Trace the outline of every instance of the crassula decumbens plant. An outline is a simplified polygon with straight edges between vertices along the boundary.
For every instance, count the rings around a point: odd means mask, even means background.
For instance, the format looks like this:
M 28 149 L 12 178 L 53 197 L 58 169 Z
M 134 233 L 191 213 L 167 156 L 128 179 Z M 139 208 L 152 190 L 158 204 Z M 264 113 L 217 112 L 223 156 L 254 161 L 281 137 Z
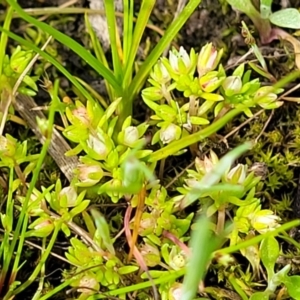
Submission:
M 156 126 L 158 130 L 155 133 L 152 140 L 152 144 L 159 142 L 163 144 L 168 144 L 196 131 L 221 118 L 229 111 L 235 108 L 242 109 L 248 117 L 252 116 L 251 110 L 258 106 L 265 109 L 273 109 L 278 107 L 283 103 L 277 100 L 277 94 L 283 91 L 280 89 L 275 89 L 271 86 L 262 86 L 258 78 L 251 79 L 251 70 L 245 71 L 245 65 L 243 64 L 236 68 L 231 75 L 227 75 L 223 67 L 219 62 L 223 51 L 215 49 L 212 44 L 206 44 L 197 55 L 192 48 L 189 55 L 181 46 L 179 51 L 174 49 L 170 53 L 169 59 L 163 58 L 155 65 L 149 79 L 151 86 L 146 88 L 142 92 L 142 96 L 145 103 L 153 110 L 153 114 L 150 118 L 150 124 Z M 183 97 L 177 98 L 173 96 L 179 92 L 183 93 Z
M 169 58 L 162 58 L 154 67 L 150 75 L 149 82 L 151 86 L 145 88 L 142 92 L 143 101 L 154 111 L 149 121 L 137 125 L 130 116 L 125 120 L 120 132 L 116 132 L 117 117 L 114 113 L 119 103 L 120 99 L 115 100 L 104 112 L 98 108 L 98 104 L 89 102 L 85 105 L 78 101 L 66 109 L 66 115 L 70 123 L 64 132 L 65 137 L 77 145 L 66 155 L 84 154 L 80 159 L 80 163 L 74 172 L 75 176 L 72 185 L 83 188 L 90 188 L 100 194 L 107 194 L 114 203 L 125 196 L 136 204 L 136 196 L 144 184 L 149 195 L 153 194 L 153 188 L 159 189 L 159 193 L 167 194 L 163 187 L 159 186 L 152 174 L 157 161 L 152 161 L 152 149 L 145 149 L 146 139 L 145 134 L 150 125 L 155 131 L 150 144 L 159 144 L 162 150 L 211 126 L 216 122 L 220 122 L 231 111 L 237 109 L 250 117 L 256 108 L 273 109 L 278 107 L 283 103 L 277 100 L 277 95 L 283 89 L 275 89 L 271 86 L 262 86 L 258 78 L 251 79 L 251 70 L 245 70 L 244 63 L 237 68 L 228 76 L 220 63 L 223 51 L 215 49 L 211 43 L 204 46 L 198 54 L 192 49 L 189 54 L 181 47 L 179 51 L 175 50 L 170 51 Z M 236 204 L 242 201 L 252 204 L 254 196 L 253 188 L 257 180 L 253 178 L 253 174 L 245 177 L 246 172 L 245 167 L 241 166 L 228 173 L 227 182 L 232 183 L 228 178 L 232 177 L 235 184 L 241 180 L 246 188 L 243 192 L 233 196 L 229 199 L 232 204 Z M 164 200 L 159 208 L 159 203 L 156 199 L 155 206 L 150 211 L 144 214 L 142 224 L 148 219 L 152 222 L 161 220 L 161 213 L 169 215 L 167 224 L 178 223 L 172 213 L 179 209 L 170 200 Z M 212 193 L 213 204 L 209 207 L 208 216 L 221 209 L 223 213 L 226 206 L 221 196 L 216 200 Z M 191 187 L 193 180 L 198 180 L 202 175 L 190 170 L 184 189 Z M 164 230 L 171 229 L 155 225 L 152 231 L 146 234 L 151 236 L 160 235 Z M 196 158 L 196 168 L 199 172 L 201 163 Z M 244 201 L 248 191 L 251 199 Z M 151 200 L 146 200 L 148 206 L 151 207 Z M 253 210 L 260 206 L 258 202 Z M 178 228 L 182 226 L 177 224 L 174 228 Z M 187 149 L 181 148 L 179 153 Z M 215 154 L 210 157 L 214 161 Z M 228 201 L 227 194 L 223 197 Z M 243 179 L 236 179 L 240 175 Z M 185 203 L 181 208 L 187 207 Z M 169 199 L 165 194 L 164 199 Z M 224 127 L 228 119 L 223 123 Z
M 80 155 L 79 159 L 80 163 L 74 171 L 74 178 L 68 187 L 62 187 L 60 180 L 53 186 L 32 192 L 27 212 L 33 219 L 26 232 L 26 237 L 52 238 L 47 248 L 50 251 L 60 230 L 67 236 L 71 235 L 71 229 L 82 237 L 82 241 L 72 237 L 70 246 L 65 255 L 73 268 L 64 274 L 65 284 L 75 287 L 82 300 L 103 289 L 112 290 L 123 286 L 123 277 L 137 270 L 137 263 L 125 264 L 118 259 L 110 235 L 107 223 L 99 213 L 92 217 L 87 209 L 90 204 L 89 193 L 106 194 L 111 201 L 115 203 L 124 198 L 134 207 L 138 204 L 140 190 L 145 188 L 146 194 L 144 198 L 146 208 L 141 215 L 138 233 L 143 240 L 138 246 L 148 268 L 160 267 L 160 272 L 149 270 L 152 278 L 178 271 L 184 270 L 189 253 L 186 244 L 188 238 L 186 234 L 191 227 L 194 214 L 183 217 L 179 212 L 190 203 L 179 205 L 178 198 L 169 196 L 167 190 L 153 175 L 157 161 L 154 151 L 146 147 L 146 143 L 159 144 L 162 150 L 196 134 L 220 121 L 234 108 L 250 117 L 256 106 L 268 109 L 272 109 L 281 105 L 276 96 L 281 90 L 267 86 L 261 87 L 258 79 L 250 79 L 251 72 L 241 65 L 228 76 L 220 63 L 222 50 L 217 51 L 210 43 L 202 48 L 198 55 L 193 49 L 189 54 L 182 48 L 178 51 L 172 50 L 168 59 L 163 57 L 153 69 L 149 81 L 151 86 L 144 89 L 142 95 L 145 102 L 153 111 L 149 121 L 140 124 L 130 116 L 125 119 L 120 131 L 116 129 L 117 120 L 116 111 L 121 99 L 115 99 L 104 112 L 97 103 L 88 101 L 84 104 L 79 101 L 68 104 L 65 112 L 69 123 L 64 132 L 65 137 L 75 145 L 66 155 Z M 253 229 L 259 231 L 276 228 L 278 219 L 274 219 L 274 226 L 267 228 L 266 224 L 255 224 L 244 214 L 245 208 L 258 219 L 260 211 L 266 214 L 260 221 L 268 219 L 271 213 L 262 211 L 259 202 L 254 196 L 254 186 L 256 181 L 251 174 L 246 176 L 246 168 L 238 165 L 224 176 L 226 182 L 233 185 L 241 185 L 244 189 L 242 193 L 231 198 L 225 203 L 226 192 L 221 193 L 219 198 L 212 191 L 209 195 L 207 215 L 224 216 L 224 211 L 231 206 L 237 231 L 228 237 L 234 245 Z M 195 171 L 189 171 L 185 186 L 177 191 L 184 195 L 184 190 L 193 187 L 193 182 L 201 179 L 201 164 L 198 160 Z M 73 219 L 82 214 L 88 231 L 84 231 L 75 224 Z M 170 285 L 161 285 L 160 290 L 165 295 L 177 284 L 175 276 Z M 2 152 L 1 157 L 3 165 L 8 157 L 15 161 L 17 153 Z M 146 134 L 150 126 L 155 133 L 150 141 Z M 221 231 L 223 227 L 222 222 L 217 221 L 214 226 Z M 185 151 L 187 147 L 180 147 L 180 152 Z M 245 218 L 248 228 L 243 227 Z M 212 132 L 216 132 L 218 127 L 213 127 Z M 179 151 L 171 151 L 171 155 Z M 26 200 L 20 198 L 21 203 Z M 143 278 L 148 278 L 144 273 Z
M 237 68 L 228 76 L 220 63 L 223 50 L 215 50 L 212 44 L 206 44 L 198 54 L 192 49 L 189 54 L 181 47 L 179 51 L 175 50 L 170 51 L 169 58 L 162 58 L 154 67 L 150 75 L 149 82 L 151 86 L 145 88 L 142 92 L 142 97 L 144 101 L 153 111 L 149 121 L 139 124 L 129 116 L 124 122 L 120 132 L 116 132 L 117 117 L 115 113 L 121 99 L 117 99 L 103 112 L 96 103 L 88 101 L 85 105 L 78 101 L 66 109 L 66 115 L 70 124 L 64 131 L 65 137 L 77 145 L 66 155 L 74 155 L 81 154 L 80 159 L 81 163 L 75 171 L 74 185 L 84 187 L 92 187 L 100 193 L 107 193 L 115 203 L 126 194 L 130 193 L 128 179 L 125 175 L 130 170 L 132 176 L 137 178 L 134 189 L 133 194 L 137 193 L 143 183 L 155 180 L 151 174 L 154 167 L 159 159 L 151 149 L 145 149 L 145 145 L 149 140 L 145 134 L 150 126 L 155 130 L 150 144 L 160 144 L 163 151 L 164 146 L 197 134 L 208 127 L 213 128 L 214 124 L 222 122 L 223 117 L 233 110 L 244 112 L 248 117 L 252 116 L 252 110 L 258 108 L 273 109 L 278 107 L 283 103 L 277 100 L 277 95 L 283 89 L 276 89 L 271 86 L 262 86 L 258 78 L 251 79 L 251 70 L 245 70 L 244 63 Z M 186 147 L 182 147 L 180 151 L 185 151 Z M 229 121 L 224 119 L 224 125 Z
M 258 78 L 253 79 L 243 63 L 228 75 L 220 63 L 223 51 L 215 49 L 212 44 L 207 44 L 197 53 L 192 49 L 189 54 L 182 48 L 170 51 L 169 58 L 163 58 L 154 66 L 149 79 L 150 85 L 142 91 L 142 99 L 153 111 L 149 121 L 138 123 L 131 116 L 126 118 L 120 132 L 116 129 L 117 119 L 116 112 L 120 99 L 115 99 L 104 112 L 97 104 L 87 101 L 85 105 L 78 101 L 66 108 L 66 115 L 70 125 L 65 128 L 64 136 L 76 145 L 67 155 L 80 155 L 80 163 L 74 172 L 74 178 L 71 185 L 76 191 L 82 189 L 91 190 L 99 194 L 106 194 L 114 203 L 125 197 L 133 207 L 137 205 L 139 192 L 143 187 L 146 191 L 145 204 L 147 208 L 141 216 L 139 234 L 144 240 L 139 246 L 140 253 L 146 253 L 145 260 L 148 267 L 163 266 L 162 272 L 183 269 L 186 262 L 186 233 L 190 227 L 194 213 L 183 219 L 178 212 L 191 203 L 184 203 L 184 196 L 193 186 L 193 182 L 201 179 L 209 170 L 203 169 L 203 162 L 196 158 L 196 171 L 189 170 L 184 187 L 177 189 L 182 194 L 171 198 L 166 190 L 153 175 L 158 158 L 153 150 L 146 147 L 147 143 L 160 145 L 159 152 L 212 126 L 212 134 L 229 121 L 225 117 L 231 111 L 244 112 L 249 118 L 255 108 L 273 109 L 278 107 L 283 103 L 277 100 L 277 95 L 283 89 L 276 89 L 271 86 L 262 86 Z M 259 233 L 277 228 L 279 219 L 273 217 L 272 212 L 262 210 L 259 199 L 255 198 L 255 186 L 259 179 L 255 178 L 253 174 L 247 174 L 247 168 L 240 164 L 225 174 L 221 182 L 242 187 L 237 194 L 228 197 L 228 190 L 218 194 L 212 192 L 198 198 L 201 202 L 205 200 L 208 207 L 206 214 L 210 216 L 216 215 L 217 219 L 214 226 L 220 233 L 224 228 L 225 209 L 232 209 L 235 227 L 229 238 L 232 244 L 236 244 L 254 229 Z M 78 276 L 78 282 L 92 278 L 93 290 L 99 290 L 103 285 L 113 290 L 119 283 L 119 275 L 105 279 L 91 270 L 88 274 Z M 67 258 L 71 261 L 85 246 L 74 239 Z M 114 273 L 123 266 L 111 255 Z M 179 154 L 186 151 L 187 146 L 176 148 L 180 151 L 167 152 L 171 154 Z M 218 159 L 212 152 L 210 163 L 206 163 L 206 167 Z M 150 127 L 154 132 L 152 140 L 146 134 Z M 150 273 L 153 278 L 163 275 L 154 271 Z M 269 219 L 273 220 L 272 227 L 267 224 Z M 130 272 L 134 271 L 133 265 L 128 265 Z M 223 125 L 213 128 L 215 122 Z M 108 265 L 103 260 L 95 263 L 103 264 Z M 249 214 L 254 215 L 250 220 Z M 189 147 L 193 143 L 186 143 Z

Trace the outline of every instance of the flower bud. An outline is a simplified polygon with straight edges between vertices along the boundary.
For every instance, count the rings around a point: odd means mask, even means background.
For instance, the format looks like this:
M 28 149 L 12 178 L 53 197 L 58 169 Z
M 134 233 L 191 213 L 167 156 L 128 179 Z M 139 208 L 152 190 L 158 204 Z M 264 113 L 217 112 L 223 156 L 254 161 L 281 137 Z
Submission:
M 246 178 L 247 172 L 247 167 L 246 165 L 238 164 L 237 166 L 230 170 L 226 176 L 226 181 L 232 184 L 238 184 L 242 185 L 244 182 Z
M 178 53 L 177 49 L 176 51 L 174 48 L 172 52 L 171 50 L 169 53 L 169 61 L 172 68 L 175 73 L 179 73 L 180 74 L 179 64 L 181 63 L 187 68 L 189 68 L 191 65 L 191 60 L 186 50 L 181 46 Z
M 171 77 L 168 71 L 162 62 L 163 61 L 158 61 L 158 63 L 154 66 L 153 70 L 150 74 L 150 77 L 156 82 L 162 85 L 168 83 L 171 79 Z
M 32 51 L 22 51 L 20 46 L 18 46 L 12 55 L 10 61 L 10 66 L 13 70 L 15 73 L 19 74 L 23 72 L 32 58 L 33 56 L 33 55 Z
M 215 48 L 212 44 L 213 43 L 209 43 L 202 47 L 199 55 L 197 65 L 197 69 L 199 76 L 200 77 L 215 69 L 219 63 L 220 60 L 223 53 L 223 49 L 220 49 L 218 52 Z
M 182 289 L 182 284 L 180 283 L 175 282 L 171 287 L 168 294 L 169 298 L 167 299 L 172 300 L 178 300 L 182 299 L 182 293 L 183 287 Z
M 27 232 L 26 231 L 26 236 L 30 237 L 34 236 L 37 237 L 46 237 L 50 235 L 54 228 L 54 224 L 52 220 L 47 217 L 40 217 L 31 224 L 30 224 L 29 228 L 32 229 Z
M 34 227 L 35 231 L 36 230 L 43 228 L 44 228 L 49 225 L 53 223 L 48 219 L 47 219 L 45 220 L 44 220 L 35 226 Z
M 155 228 L 156 224 L 156 221 L 158 213 L 157 210 L 153 210 L 151 214 L 147 213 L 144 213 L 142 218 L 140 222 L 139 229 L 139 235 L 144 236 L 146 236 L 152 233 Z
M 108 154 L 107 151 L 104 141 L 103 141 L 92 135 L 90 135 L 87 143 L 90 148 L 92 149 L 97 153 L 99 153 L 102 157 L 102 155 L 105 156 Z
M 218 73 L 217 71 L 213 71 L 208 73 L 203 76 L 199 77 L 199 82 L 201 87 L 204 92 L 210 93 L 217 89 L 221 84 L 223 80 L 223 78 L 218 78 Z
M 129 146 L 134 144 L 139 138 L 139 134 L 138 129 L 134 126 L 130 126 L 126 128 L 125 127 L 124 134 L 124 144 L 125 144 Z
M 190 179 L 185 179 L 185 182 L 188 187 L 192 189 L 197 188 L 199 185 L 199 180 L 198 180 L 194 178 L 188 178 Z
M 37 125 L 42 135 L 46 138 L 50 138 L 51 136 L 51 132 L 49 130 L 49 121 L 48 119 L 36 117 Z
M 76 185 L 82 187 L 89 187 L 94 185 L 100 181 L 103 176 L 103 171 L 100 165 L 95 162 L 95 164 L 79 164 L 76 169 L 75 172 L 79 181 Z
M 12 158 L 15 154 L 17 146 L 16 140 L 9 135 L 6 135 L 6 137 L 2 136 L 0 136 L 0 156 L 10 157 Z
M 276 101 L 278 97 L 277 97 L 276 93 L 273 92 L 273 87 L 269 86 L 265 86 L 258 89 L 254 96 L 254 101 L 257 101 L 258 105 L 265 109 L 273 109 L 278 107 L 282 105 L 282 102 L 278 101 Z
M 143 89 L 142 93 L 142 97 L 144 101 L 146 100 L 157 101 L 162 99 L 163 98 L 163 94 L 160 88 L 153 86 L 151 87 L 150 87 Z
M 92 158 L 96 160 L 105 160 L 110 152 L 111 152 L 113 145 L 112 139 L 106 135 L 102 130 L 98 128 L 98 132 L 95 136 L 95 134 L 90 134 L 87 141 L 82 144 L 83 147 L 86 153 Z
M 225 95 L 229 97 L 233 96 L 233 95 L 237 94 L 241 91 L 242 87 L 242 81 L 240 77 L 238 76 L 228 76 L 223 82 L 222 86 L 225 92 Z
M 175 140 L 179 139 L 181 134 L 181 130 L 179 126 L 175 125 L 172 123 L 165 127 L 167 128 L 161 129 L 160 134 L 160 140 L 161 140 L 163 144 L 167 144 Z
M 210 151 L 210 157 L 209 159 L 206 155 L 204 158 L 204 160 L 202 160 L 198 157 L 196 157 L 195 162 L 196 171 L 202 175 L 204 175 L 211 172 L 216 164 L 217 164 L 219 160 L 216 154 L 212 151 Z
M 143 257 L 145 260 L 147 266 L 152 267 L 153 267 L 159 264 L 161 260 L 160 257 L 160 252 L 157 247 L 153 245 L 146 242 L 140 249 L 140 252 Z
M 68 106 L 66 109 L 66 114 L 68 119 L 71 123 L 72 125 L 79 126 L 86 128 L 90 125 L 91 122 L 89 114 L 87 109 L 80 101 L 76 101 L 76 107 L 73 109 L 71 110 Z
M 74 187 L 70 186 L 69 186 L 62 189 L 59 194 L 59 198 L 61 203 L 61 207 L 74 207 L 76 204 L 77 197 L 77 193 Z

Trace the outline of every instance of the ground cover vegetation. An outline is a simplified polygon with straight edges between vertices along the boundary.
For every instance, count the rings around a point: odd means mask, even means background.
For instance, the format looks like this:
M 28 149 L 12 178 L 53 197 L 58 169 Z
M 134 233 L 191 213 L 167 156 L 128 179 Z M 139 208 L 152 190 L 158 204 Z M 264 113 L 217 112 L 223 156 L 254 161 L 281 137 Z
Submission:
M 300 25 L 299 1 L 200 0 L 180 1 L 129 0 L 119 1 L 103 0 L 98 8 L 84 1 L 24 1 L 1 0 L 0 32 L 0 194 L 1 200 L 0 299 L 162 299 L 166 300 L 219 299 L 300 299 L 299 253 L 300 195 L 298 191 L 300 135 L 299 108 L 300 45 L 298 40 Z M 103 28 L 95 21 L 97 16 L 106 23 Z

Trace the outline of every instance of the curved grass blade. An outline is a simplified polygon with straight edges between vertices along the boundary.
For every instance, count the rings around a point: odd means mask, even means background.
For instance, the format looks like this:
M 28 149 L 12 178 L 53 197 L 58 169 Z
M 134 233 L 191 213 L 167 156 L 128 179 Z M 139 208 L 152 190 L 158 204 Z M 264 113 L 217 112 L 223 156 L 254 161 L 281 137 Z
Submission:
M 27 40 L 26 40 L 19 36 L 7 30 L 0 26 L 0 30 L 19 43 L 31 49 L 37 53 L 42 57 L 47 60 L 59 70 L 62 74 L 66 76 L 69 80 L 86 98 L 94 103 L 94 99 L 91 97 L 90 93 L 85 90 L 82 86 L 75 78 L 75 77 L 70 74 L 58 61 L 47 53 L 43 51 L 35 45 Z
M 216 249 L 219 242 L 219 238 L 212 236 L 210 228 L 210 223 L 209 219 L 203 216 L 194 224 L 196 225 L 191 237 L 190 246 L 192 250 L 192 255 L 187 266 L 186 274 L 184 278 L 182 291 L 181 300 L 191 300 L 195 298 L 195 297 L 200 280 L 204 277 L 206 271 L 207 265 L 211 258 L 212 253 Z
M 49 25 L 34 18 L 29 15 L 16 3 L 12 0 L 7 0 L 7 2 L 19 15 L 23 19 L 29 23 L 31 23 L 52 36 L 61 43 L 68 47 L 77 54 L 91 66 L 96 72 L 104 77 L 114 88 L 118 94 L 121 94 L 122 89 L 112 72 L 108 69 L 92 55 L 82 46 L 74 40 L 68 36 L 60 32 Z
M 5 53 L 8 38 L 6 34 L 2 34 L 0 38 L 0 77 L 1 77 L 3 69 L 3 64 L 6 52 Z M 13 11 L 10 7 L 7 12 L 3 26 L 5 29 L 9 30 L 13 14 Z
M 103 63 L 103 65 L 107 68 L 109 68 L 109 66 L 103 49 L 98 38 L 97 38 L 96 34 L 91 25 L 88 16 L 88 14 L 85 14 L 85 25 L 87 29 L 87 31 L 90 37 L 92 46 L 96 57 L 99 61 Z M 111 103 L 114 99 L 113 94 L 113 89 L 111 85 L 105 80 L 105 86 Z

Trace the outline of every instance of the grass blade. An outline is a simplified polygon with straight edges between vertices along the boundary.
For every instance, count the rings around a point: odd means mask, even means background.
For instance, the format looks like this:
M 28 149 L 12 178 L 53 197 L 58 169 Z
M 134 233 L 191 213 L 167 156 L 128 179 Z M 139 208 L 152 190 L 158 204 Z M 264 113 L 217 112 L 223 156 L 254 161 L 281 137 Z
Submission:
M 126 58 L 128 59 L 125 66 L 125 71 L 123 85 L 123 89 L 127 88 L 131 80 L 131 77 L 133 72 L 134 64 L 139 45 L 144 32 L 151 13 L 156 1 L 154 0 L 144 0 L 142 3 L 138 16 L 136 23 L 135 29 L 134 30 L 132 43 L 129 56 Z
M 94 102 L 94 100 L 91 96 L 74 77 L 74 76 L 69 73 L 58 61 L 47 53 L 38 48 L 38 47 L 29 41 L 24 39 L 21 37 L 7 30 L 0 26 L 0 31 L 4 32 L 5 33 L 11 38 L 18 42 L 18 43 L 23 45 L 31 49 L 37 53 L 42 57 L 47 60 L 59 70 L 62 74 L 66 76 L 75 87 L 89 100 L 93 102 Z
M 22 18 L 29 23 L 31 23 L 52 36 L 57 40 L 68 47 L 77 54 L 91 66 L 96 72 L 104 77 L 114 88 L 120 95 L 122 90 L 122 89 L 112 72 L 108 69 L 92 55 L 82 46 L 78 43 L 68 36 L 60 32 L 49 25 L 34 18 L 27 14 L 17 3 L 12 0 L 7 0 L 7 2 L 19 15 Z
M 0 41 L 0 77 L 1 77 L 3 69 L 3 63 L 5 56 L 6 52 L 5 52 L 8 38 L 7 34 L 3 33 L 1 36 Z M 9 8 L 7 12 L 3 26 L 6 30 L 9 30 L 13 14 L 13 9 L 11 8 Z
M 104 66 L 108 69 L 109 69 L 109 66 L 103 49 L 90 23 L 88 16 L 88 14 L 85 14 L 85 25 L 87 29 L 87 31 L 90 37 L 92 46 L 94 50 L 96 58 L 101 62 L 102 62 Z M 111 85 L 107 82 L 109 81 L 105 80 L 105 84 L 108 95 L 111 102 L 114 100 L 113 97 L 113 91 Z
M 124 11 L 123 32 L 123 65 L 127 67 L 127 62 L 130 57 L 131 53 L 132 38 L 133 32 L 133 24 L 134 20 L 133 16 L 134 12 L 133 10 L 134 6 L 133 0 L 124 0 L 123 3 Z
M 184 277 L 182 294 L 180 300 L 192 300 L 196 294 L 200 280 L 203 279 L 207 266 L 212 254 L 215 249 L 217 245 L 218 239 L 213 237 L 210 228 L 209 229 L 210 224 L 209 219 L 203 216 L 196 222 L 195 229 L 192 234 L 190 245 L 192 250 L 192 254 L 188 264 L 185 277 Z
M 112 55 L 113 68 L 115 76 L 120 83 L 122 80 L 123 74 L 122 76 L 123 71 L 122 70 L 120 58 L 118 52 L 117 31 L 117 26 L 115 13 L 114 6 L 114 1 L 109 0 L 105 0 L 104 3 L 107 23 L 110 42 Z

